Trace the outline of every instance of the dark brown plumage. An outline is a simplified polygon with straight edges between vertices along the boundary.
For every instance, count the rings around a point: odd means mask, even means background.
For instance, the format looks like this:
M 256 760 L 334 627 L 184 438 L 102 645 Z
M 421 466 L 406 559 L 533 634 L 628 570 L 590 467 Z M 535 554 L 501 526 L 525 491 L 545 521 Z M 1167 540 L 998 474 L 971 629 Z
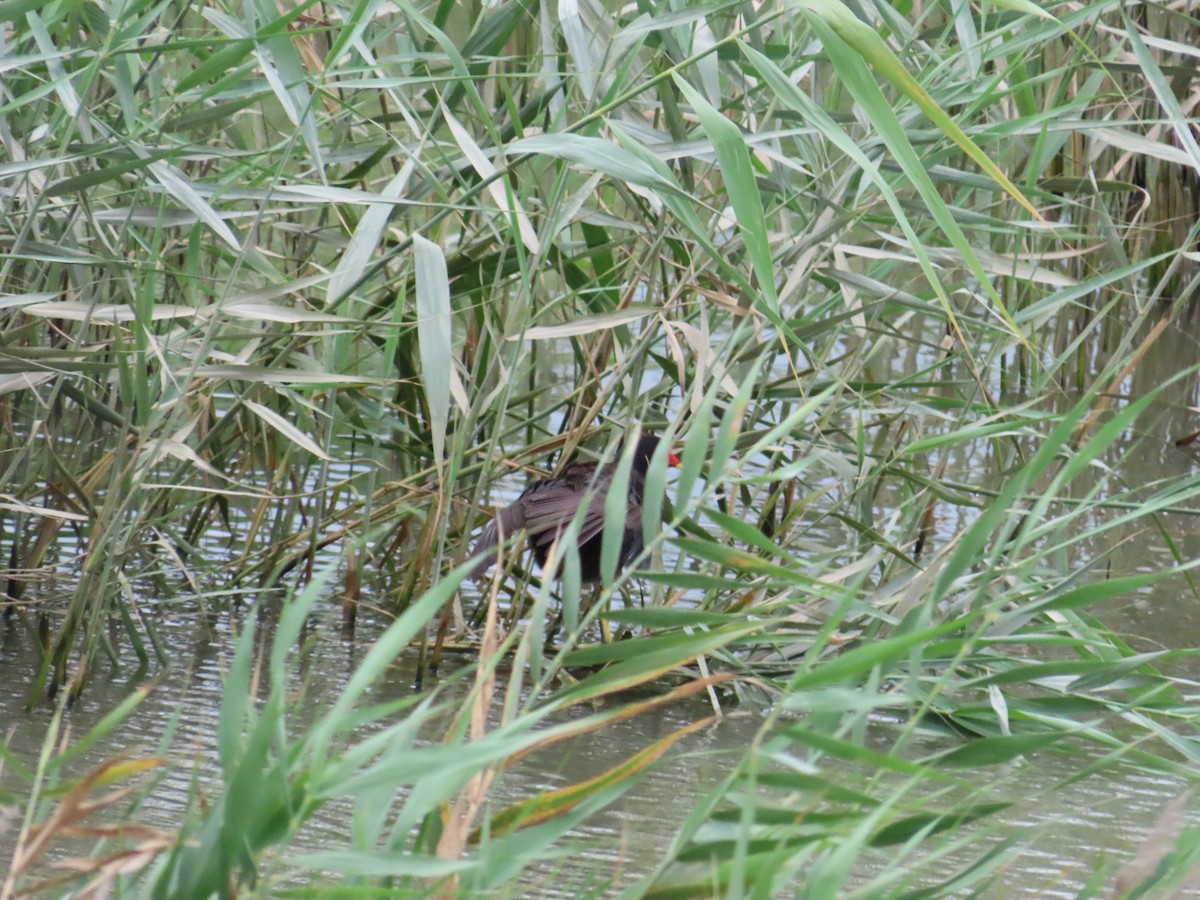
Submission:
M 529 545 L 539 565 L 544 567 L 551 545 L 572 521 L 589 491 L 591 498 L 579 530 L 578 543 L 582 582 L 599 582 L 605 501 L 618 465 L 617 460 L 600 467 L 597 462 L 577 462 L 567 465 L 559 476 L 532 482 L 514 502 L 500 511 L 484 530 L 473 549 L 473 555 L 480 555 L 496 547 L 502 534 L 505 538 L 524 528 L 528 533 Z M 642 504 L 646 473 L 659 440 L 658 436 L 646 435 L 639 439 L 635 449 L 628 481 L 628 500 L 624 534 L 617 565 L 621 569 L 639 555 L 643 548 Z M 478 579 L 487 569 L 493 560 L 486 558 L 476 567 L 474 574 Z M 674 453 L 668 453 L 668 465 L 678 466 L 680 461 Z

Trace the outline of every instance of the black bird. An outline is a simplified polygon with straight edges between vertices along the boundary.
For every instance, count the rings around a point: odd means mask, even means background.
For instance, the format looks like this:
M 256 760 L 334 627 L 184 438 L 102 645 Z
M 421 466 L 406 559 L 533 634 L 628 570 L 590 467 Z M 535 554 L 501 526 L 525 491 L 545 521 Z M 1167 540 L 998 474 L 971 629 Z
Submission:
M 499 512 L 483 531 L 472 552 L 477 556 L 496 547 L 502 535 L 507 537 L 522 529 L 527 530 L 529 545 L 539 565 L 544 567 L 551 545 L 574 519 L 586 496 L 590 493 L 590 501 L 578 532 L 578 548 L 582 582 L 591 584 L 600 580 L 601 554 L 606 498 L 617 469 L 617 460 L 601 466 L 596 462 L 574 461 L 557 476 L 532 482 L 514 502 Z M 617 564 L 618 569 L 623 568 L 641 553 L 644 546 L 642 508 L 646 474 L 659 441 L 656 435 L 643 435 L 636 445 L 628 480 L 628 494 L 624 533 Z M 477 579 L 486 571 L 492 560 L 485 558 L 472 573 Z M 678 467 L 681 460 L 673 453 L 668 453 L 668 466 Z

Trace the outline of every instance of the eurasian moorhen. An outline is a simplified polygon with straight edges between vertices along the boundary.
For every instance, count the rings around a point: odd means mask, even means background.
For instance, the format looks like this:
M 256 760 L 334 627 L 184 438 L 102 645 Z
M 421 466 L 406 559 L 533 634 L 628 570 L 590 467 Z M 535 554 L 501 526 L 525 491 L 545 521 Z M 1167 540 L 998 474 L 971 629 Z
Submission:
M 601 555 L 606 498 L 619 462 L 614 461 L 598 468 L 598 462 L 571 462 L 558 476 L 532 482 L 514 502 L 500 511 L 484 530 L 472 552 L 477 556 L 495 547 L 502 534 L 507 537 L 522 529 L 528 532 L 529 544 L 539 565 L 544 567 L 551 545 L 574 518 L 585 496 L 590 491 L 591 499 L 577 536 L 582 583 L 600 581 Z M 643 546 L 642 502 L 646 474 L 659 440 L 658 436 L 646 435 L 639 439 L 635 449 L 628 481 L 628 500 L 624 534 L 617 564 L 618 569 L 623 568 L 641 553 Z M 473 574 L 477 579 L 486 571 L 492 560 L 488 557 L 478 565 Z M 668 466 L 677 467 L 681 460 L 673 453 L 668 453 Z

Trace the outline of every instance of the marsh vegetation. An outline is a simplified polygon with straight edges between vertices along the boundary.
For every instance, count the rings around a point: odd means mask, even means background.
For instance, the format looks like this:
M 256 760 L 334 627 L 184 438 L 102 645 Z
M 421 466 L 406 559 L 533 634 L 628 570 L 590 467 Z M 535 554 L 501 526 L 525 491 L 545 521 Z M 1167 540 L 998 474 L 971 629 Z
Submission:
M 997 825 L 1033 782 L 1048 805 L 1087 778 L 1166 777 L 1180 790 L 1145 843 L 1097 863 L 1063 895 L 1164 896 L 1193 882 L 1200 835 L 1186 801 L 1200 761 L 1195 704 L 1196 435 L 1200 16 L 1193 4 L 746 3 L 454 2 L 39 3 L 0 2 L 4 65 L 0 117 L 0 533 L 7 566 L 2 665 L 9 666 L 0 791 L 0 850 L 11 857 L 0 896 L 516 896 L 574 854 L 573 836 L 641 781 L 704 755 L 688 742 L 734 712 L 753 723 L 684 815 L 664 820 L 661 860 L 629 872 L 619 845 L 588 891 L 639 897 L 1007 896 L 1005 869 L 1048 832 Z M 660 433 L 682 462 L 646 474 L 645 553 L 593 596 L 567 551 L 561 583 L 514 559 L 473 584 L 472 535 L 531 478 L 576 455 L 600 459 L 640 427 Z M 227 630 L 213 756 L 194 760 L 171 722 L 150 746 L 121 742 L 122 727 L 181 671 L 165 629 Z M 670 710 L 689 710 L 614 762 L 556 789 L 498 790 L 522 764 Z M 315 700 L 307 665 L 333 611 L 348 630 L 367 617 L 371 639 L 334 691 Z M 186 805 L 168 827 L 143 815 L 167 771 L 192 773 Z M 314 851 L 299 836 L 330 807 L 346 822 L 344 834 Z M 72 712 L 103 684 L 119 684 L 121 699 L 77 729 Z M 1132 610 L 1169 601 L 1179 622 L 1152 637 Z M 419 687 L 380 695 L 375 687 L 402 665 Z M 1076 770 L 1047 784 L 1038 766 L 1067 758 Z M 37 651 L 27 675 L 14 675 L 17 645 Z M 16 731 L 38 734 L 33 753 L 14 750 Z M 600 618 L 620 639 L 598 643 Z

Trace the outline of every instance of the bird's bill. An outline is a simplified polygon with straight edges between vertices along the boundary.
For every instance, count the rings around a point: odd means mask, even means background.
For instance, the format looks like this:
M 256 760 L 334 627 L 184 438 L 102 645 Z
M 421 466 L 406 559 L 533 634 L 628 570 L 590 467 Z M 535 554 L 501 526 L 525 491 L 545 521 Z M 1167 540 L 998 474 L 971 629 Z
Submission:
M 679 467 L 681 464 L 681 460 L 675 453 L 668 451 L 668 467 Z

